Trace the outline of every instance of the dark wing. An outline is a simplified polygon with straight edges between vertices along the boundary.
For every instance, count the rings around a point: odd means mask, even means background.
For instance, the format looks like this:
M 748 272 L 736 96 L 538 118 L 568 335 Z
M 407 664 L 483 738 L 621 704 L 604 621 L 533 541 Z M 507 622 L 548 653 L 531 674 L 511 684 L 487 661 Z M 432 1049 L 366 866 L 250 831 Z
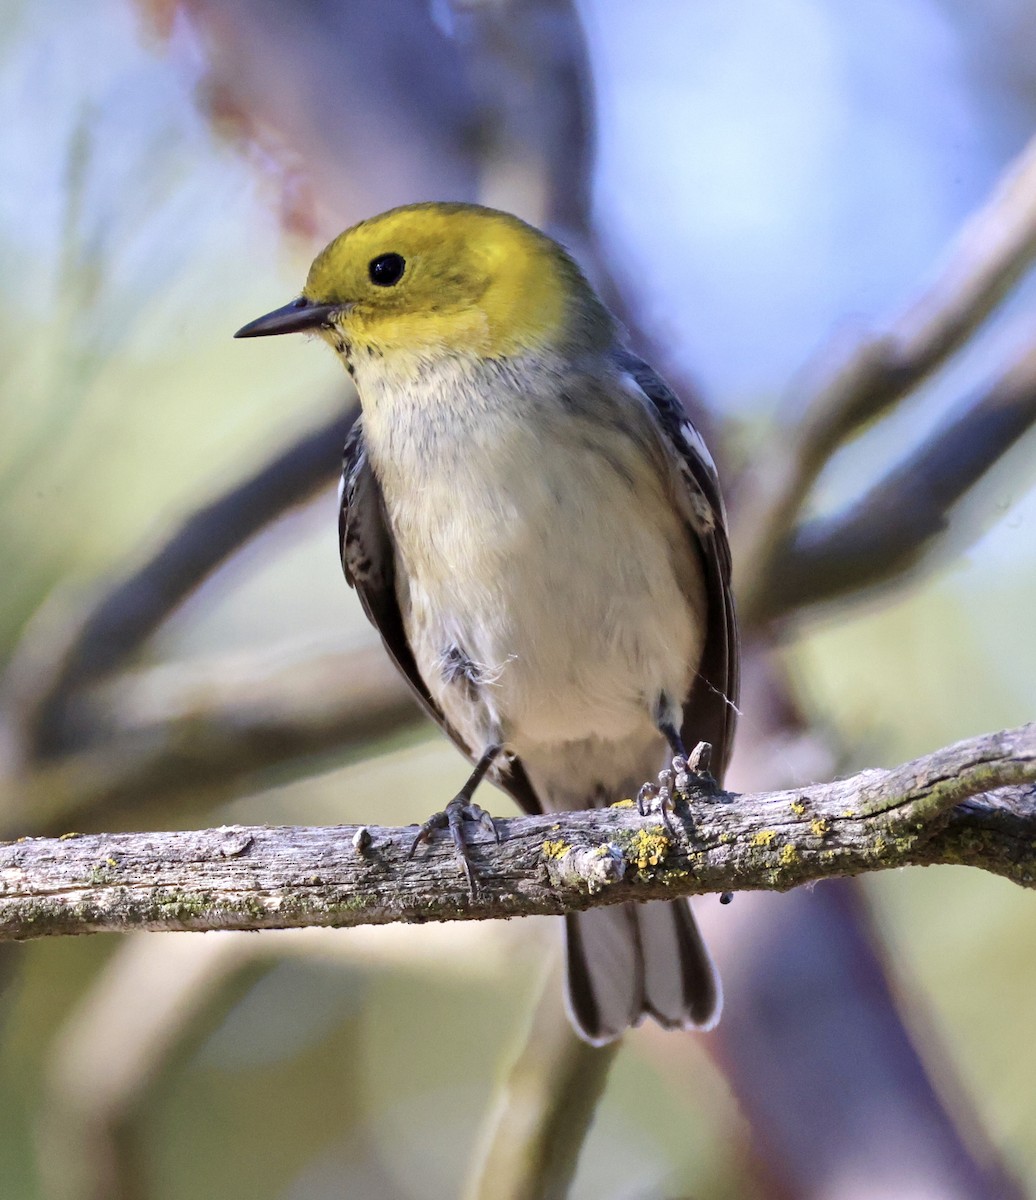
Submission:
M 405 632 L 395 587 L 395 556 L 381 489 L 367 456 L 361 418 L 355 422 L 344 447 L 339 520 L 339 537 L 342 562 L 347 582 L 356 590 L 367 617 L 378 631 L 386 649 L 423 708 L 473 763 L 480 748 L 474 754 L 449 723 L 432 698 L 420 674 Z M 541 806 L 520 764 L 515 760 L 508 771 L 501 771 L 496 780 L 529 813 L 541 812 Z
M 675 394 L 650 367 L 630 351 L 622 350 L 617 355 L 620 368 L 631 376 L 650 403 L 677 463 L 683 492 L 680 498 L 691 534 L 699 552 L 705 582 L 707 606 L 707 625 L 703 656 L 696 679 L 684 704 L 683 736 L 689 749 L 700 740 L 713 744 L 712 772 L 721 782 L 732 750 L 739 694 L 739 639 L 731 583 L 731 560 L 718 477 L 712 458 Z

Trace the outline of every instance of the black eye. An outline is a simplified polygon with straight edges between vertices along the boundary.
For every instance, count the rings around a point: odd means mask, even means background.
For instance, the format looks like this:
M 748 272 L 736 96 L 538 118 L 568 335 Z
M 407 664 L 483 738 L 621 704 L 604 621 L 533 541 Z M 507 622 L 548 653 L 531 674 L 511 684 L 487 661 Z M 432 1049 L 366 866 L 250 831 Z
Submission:
M 368 267 L 369 277 L 375 285 L 385 287 L 391 286 L 397 283 L 403 275 L 406 265 L 404 258 L 397 253 L 384 253 L 371 260 Z

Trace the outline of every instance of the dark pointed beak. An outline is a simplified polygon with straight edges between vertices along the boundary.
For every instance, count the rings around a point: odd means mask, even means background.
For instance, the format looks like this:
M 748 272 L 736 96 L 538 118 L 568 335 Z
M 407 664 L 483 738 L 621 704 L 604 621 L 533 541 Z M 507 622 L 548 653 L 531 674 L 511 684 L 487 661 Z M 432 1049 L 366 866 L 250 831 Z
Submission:
M 346 306 L 341 304 L 333 305 L 317 304 L 304 297 L 300 297 L 287 305 L 268 313 L 245 325 L 234 334 L 234 338 L 258 337 L 308 331 L 330 324 L 332 316 Z

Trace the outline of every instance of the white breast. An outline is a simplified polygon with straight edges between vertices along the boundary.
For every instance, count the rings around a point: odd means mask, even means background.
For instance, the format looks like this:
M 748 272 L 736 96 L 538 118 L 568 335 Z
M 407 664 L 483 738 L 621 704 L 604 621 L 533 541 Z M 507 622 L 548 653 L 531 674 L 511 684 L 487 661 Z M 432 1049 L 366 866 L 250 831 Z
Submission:
M 595 412 L 594 389 L 570 390 L 567 408 L 498 380 L 488 383 L 464 367 L 425 376 L 419 399 L 400 403 L 396 389 L 363 386 L 365 432 L 396 540 L 400 604 L 415 657 L 431 694 L 474 749 L 500 735 L 523 758 L 537 759 L 553 746 L 590 739 L 614 742 L 656 738 L 652 712 L 662 692 L 679 702 L 686 695 L 701 652 L 704 600 L 698 565 L 681 520 L 670 503 L 665 461 L 645 449 L 652 439 L 624 437 L 613 428 L 615 405 L 630 403 L 616 387 Z M 444 654 L 454 645 L 476 664 L 483 683 L 476 689 L 443 677 Z M 557 385 L 557 377 L 539 378 L 538 389 Z M 638 410 L 623 420 L 647 420 Z

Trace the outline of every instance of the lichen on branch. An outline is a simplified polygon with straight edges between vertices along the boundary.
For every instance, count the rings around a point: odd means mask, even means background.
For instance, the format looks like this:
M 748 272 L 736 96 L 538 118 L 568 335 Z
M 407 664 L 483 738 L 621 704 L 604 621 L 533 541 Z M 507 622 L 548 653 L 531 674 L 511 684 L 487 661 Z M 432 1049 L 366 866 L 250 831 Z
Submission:
M 469 850 L 479 886 L 471 893 L 449 837 L 440 837 L 411 854 L 415 830 L 377 827 L 227 827 L 192 832 L 103 834 L 26 839 L 0 845 L 0 940 L 135 929 L 198 930 L 339 926 L 556 914 L 601 904 L 743 890 L 783 890 L 816 880 L 908 865 L 964 864 L 994 872 L 1025 886 L 1036 886 L 1036 723 L 960 742 L 891 770 L 871 769 L 842 780 L 779 792 L 737 795 L 698 787 L 680 801 L 671 817 L 623 803 L 604 809 L 497 820 L 498 838 L 473 829 Z

